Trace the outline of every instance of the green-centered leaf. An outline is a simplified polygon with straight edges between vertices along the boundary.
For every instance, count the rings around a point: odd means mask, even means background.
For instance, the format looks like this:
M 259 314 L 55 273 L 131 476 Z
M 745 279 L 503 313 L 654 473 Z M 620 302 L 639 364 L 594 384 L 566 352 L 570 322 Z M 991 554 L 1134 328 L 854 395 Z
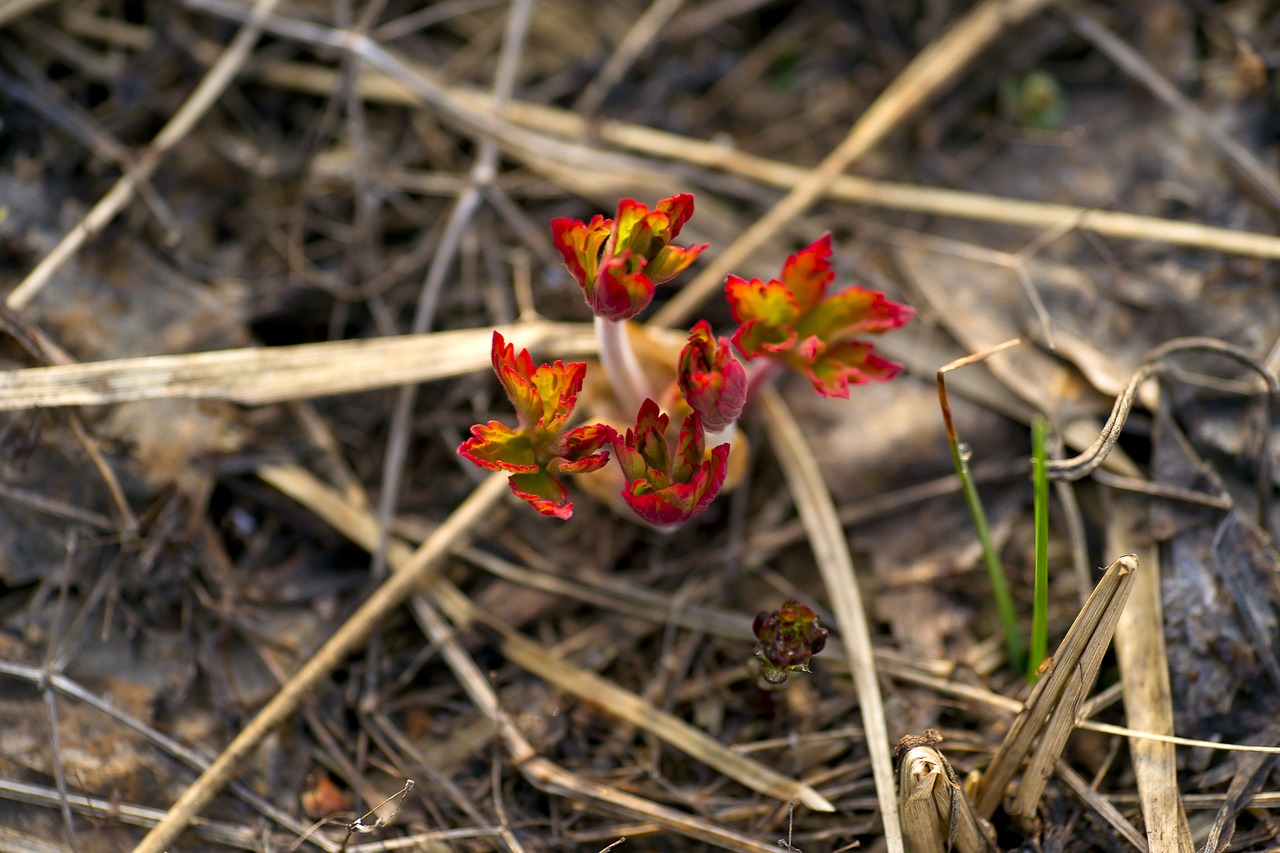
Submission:
M 599 424 L 564 430 L 574 407 L 585 376 L 585 364 L 556 362 L 535 368 L 527 350 L 517 352 L 495 331 L 492 344 L 492 360 L 495 372 L 517 412 L 517 427 L 513 429 L 497 421 L 471 427 L 472 437 L 461 444 L 457 452 L 481 467 L 509 472 L 512 491 L 544 515 L 568 519 L 574 507 L 559 476 L 566 473 L 585 473 L 602 467 L 609 458 L 607 447 L 614 430 Z
M 693 195 L 680 194 L 660 201 L 653 210 L 632 199 L 620 199 L 615 218 L 611 220 L 597 215 L 588 223 L 566 218 L 553 219 L 551 226 L 553 244 L 583 291 L 587 304 L 596 315 L 616 322 L 628 319 L 646 308 L 652 300 L 655 286 L 668 281 L 689 266 L 707 246 L 680 247 L 671 244 L 693 213 Z
M 705 433 L 696 412 L 688 416 L 682 424 L 674 455 L 669 448 L 667 436 L 670 420 L 652 399 L 646 399 L 638 412 L 636 427 L 621 434 L 615 432 L 611 439 L 615 456 L 627 480 L 621 496 L 641 518 L 660 527 L 683 523 L 704 510 L 719 492 L 727 472 L 728 444 L 722 444 L 707 452 L 705 446 Z
M 827 290 L 834 278 L 830 263 L 831 243 L 829 233 L 799 252 L 786 258 L 779 280 L 746 280 L 730 275 L 725 292 L 735 320 L 740 324 L 731 341 L 745 358 L 770 357 L 809 377 L 818 393 L 830 397 L 848 397 L 848 385 L 891 379 L 902 368 L 873 353 L 873 345 L 855 336 L 880 334 L 902 326 L 915 314 L 909 307 L 888 300 L 881 292 L 854 287 L 828 295 Z

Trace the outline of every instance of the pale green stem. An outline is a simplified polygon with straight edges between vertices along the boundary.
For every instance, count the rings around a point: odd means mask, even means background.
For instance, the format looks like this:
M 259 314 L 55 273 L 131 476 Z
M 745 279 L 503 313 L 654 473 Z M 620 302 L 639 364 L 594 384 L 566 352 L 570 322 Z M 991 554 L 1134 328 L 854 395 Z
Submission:
M 596 315 L 594 322 L 599 348 L 600 358 L 624 421 L 634 418 L 645 398 L 652 396 L 648 383 L 628 339 L 625 322 L 616 322 Z
M 732 443 L 736 437 L 737 427 L 736 420 L 726 425 L 724 429 L 719 431 L 706 430 L 706 443 L 708 447 L 715 447 L 724 443 Z
M 780 372 L 781 363 L 773 358 L 755 358 L 746 363 L 748 382 L 747 400 L 749 405 L 766 385 L 770 384 Z
M 1011 666 L 1019 667 L 1024 659 L 1024 649 L 1021 633 L 1018 627 L 1017 609 L 1009 589 L 1007 578 L 992 538 L 990 529 L 978 491 L 970 469 L 967 448 L 962 449 L 958 443 L 949 440 L 950 448 L 957 472 L 961 480 L 963 496 L 969 508 L 976 532 L 978 536 L 993 595 L 1004 629 L 1006 649 Z

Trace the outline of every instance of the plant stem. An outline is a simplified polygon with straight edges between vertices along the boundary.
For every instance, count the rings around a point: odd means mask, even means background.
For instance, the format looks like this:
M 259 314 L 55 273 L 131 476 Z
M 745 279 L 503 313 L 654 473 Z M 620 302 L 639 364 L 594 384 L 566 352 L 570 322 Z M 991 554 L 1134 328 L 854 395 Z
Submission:
M 1048 596 L 1047 553 L 1048 519 L 1048 478 L 1046 468 L 1046 439 L 1047 427 L 1044 417 L 1036 416 L 1032 424 L 1032 465 L 1034 497 L 1035 555 L 1033 614 L 1030 649 L 1027 662 L 1028 681 L 1034 681 L 1037 677 L 1037 670 L 1047 654 L 1047 618 Z
M 1009 589 L 1006 575 L 992 539 L 988 521 L 969 464 L 969 447 L 957 441 L 949 441 L 953 461 L 962 483 L 964 497 L 970 511 L 982 551 L 993 595 L 1003 626 L 1007 654 L 1012 666 L 1020 667 L 1024 658 L 1024 647 L 1018 623 L 1016 608 Z
M 781 367 L 780 363 L 772 358 L 757 358 L 747 362 L 746 369 L 748 380 L 747 400 L 749 405 L 759 394 L 764 387 L 768 385 L 779 372 Z
M 994 598 L 1003 624 L 1007 654 L 1011 665 L 1020 669 L 1024 660 L 1024 647 L 1018 626 L 1016 609 L 1009 590 L 1007 578 L 991 537 L 989 525 L 969 465 L 970 449 L 960 442 L 957 435 L 946 389 L 945 374 L 951 370 L 986 359 L 992 355 L 1020 343 L 1020 339 L 1013 339 L 988 350 L 960 358 L 938 369 L 936 378 L 940 407 L 944 422 L 946 436 L 956 470 L 962 484 L 962 490 L 978 535 Z
M 623 419 L 628 420 L 634 418 L 644 400 L 651 395 L 648 383 L 627 337 L 626 323 L 612 321 L 597 315 L 593 320 L 599 346 L 599 355 Z
M 708 448 L 717 446 L 721 444 L 727 443 L 731 444 L 736 437 L 737 427 L 737 422 L 736 420 L 726 425 L 724 429 L 719 431 L 706 430 L 706 444 Z

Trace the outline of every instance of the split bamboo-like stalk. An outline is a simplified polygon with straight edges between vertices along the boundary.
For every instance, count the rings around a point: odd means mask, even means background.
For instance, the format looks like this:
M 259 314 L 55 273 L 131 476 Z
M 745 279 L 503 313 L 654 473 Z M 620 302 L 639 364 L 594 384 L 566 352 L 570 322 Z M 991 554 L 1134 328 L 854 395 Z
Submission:
M 981 780 L 976 798 L 978 814 L 989 819 L 1002 802 L 1007 787 L 1034 746 L 1034 751 L 1009 808 L 1010 812 L 1027 820 L 1032 818 L 1046 782 L 1071 730 L 1075 727 L 1080 703 L 1095 678 L 1133 584 L 1134 576 L 1139 564 L 1136 556 L 1129 554 L 1119 558 L 1111 564 L 1075 620 L 1051 661 L 1047 673 L 1036 686 Z
M 979 817 L 972 803 L 959 783 L 949 762 L 935 746 L 941 739 L 928 732 L 923 736 L 907 736 L 898 744 L 901 755 L 899 769 L 899 802 L 907 853 L 943 853 L 954 850 L 958 853 L 993 853 L 996 849 L 994 832 L 990 824 Z

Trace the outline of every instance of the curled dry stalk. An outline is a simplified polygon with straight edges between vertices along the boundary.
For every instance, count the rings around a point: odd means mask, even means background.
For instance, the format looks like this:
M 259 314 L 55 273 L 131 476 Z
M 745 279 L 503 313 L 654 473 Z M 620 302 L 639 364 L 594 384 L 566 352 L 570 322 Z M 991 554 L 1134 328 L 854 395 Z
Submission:
M 1062 460 L 1051 460 L 1046 463 L 1046 470 L 1051 479 L 1078 480 L 1091 473 L 1100 466 L 1115 446 L 1126 423 L 1139 387 L 1150 377 L 1170 374 L 1173 368 L 1167 363 L 1170 356 L 1186 352 L 1203 352 L 1217 354 L 1235 361 L 1251 369 L 1262 378 L 1266 386 L 1266 404 L 1262 409 L 1262 427 L 1259 433 L 1258 464 L 1259 508 L 1264 511 L 1269 501 L 1269 457 L 1262 446 L 1270 432 L 1272 403 L 1280 396 L 1280 381 L 1264 363 L 1240 347 L 1218 339 L 1193 336 L 1173 339 L 1152 349 L 1134 373 L 1124 391 L 1116 400 L 1111 414 L 1098 437 L 1091 446 L 1076 456 Z

